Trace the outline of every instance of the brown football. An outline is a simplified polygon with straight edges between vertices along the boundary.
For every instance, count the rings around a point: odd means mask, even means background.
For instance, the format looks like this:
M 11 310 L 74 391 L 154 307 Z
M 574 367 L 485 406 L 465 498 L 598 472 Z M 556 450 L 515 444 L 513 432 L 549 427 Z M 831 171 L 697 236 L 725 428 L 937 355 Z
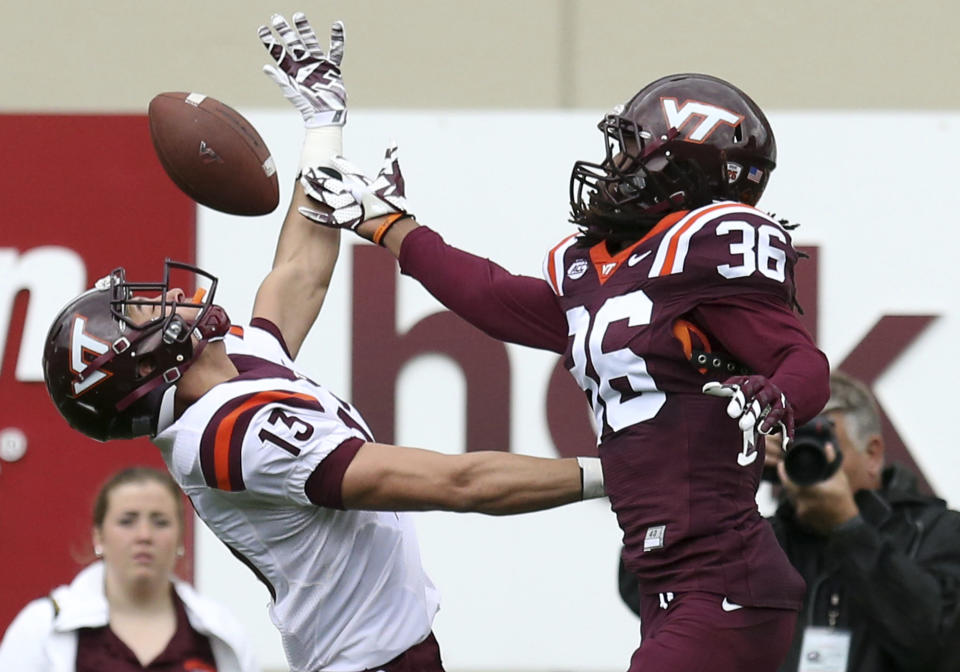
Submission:
M 165 92 L 154 97 L 149 104 L 148 114 L 151 137 L 158 157 L 167 174 L 180 189 L 197 202 L 210 208 L 231 214 L 252 216 L 270 213 L 278 206 L 279 188 L 275 164 L 268 148 L 255 128 L 237 111 L 214 98 L 197 93 Z

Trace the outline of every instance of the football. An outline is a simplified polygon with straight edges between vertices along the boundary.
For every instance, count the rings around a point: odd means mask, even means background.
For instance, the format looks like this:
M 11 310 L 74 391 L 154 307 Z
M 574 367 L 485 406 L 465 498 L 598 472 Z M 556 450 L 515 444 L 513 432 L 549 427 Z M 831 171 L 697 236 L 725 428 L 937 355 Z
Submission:
M 216 99 L 199 93 L 165 92 L 155 96 L 149 104 L 148 115 L 151 138 L 161 164 L 168 175 L 180 189 L 198 203 L 225 213 L 249 216 L 271 213 L 278 206 L 279 190 L 275 164 L 268 148 L 255 128 L 237 111 Z

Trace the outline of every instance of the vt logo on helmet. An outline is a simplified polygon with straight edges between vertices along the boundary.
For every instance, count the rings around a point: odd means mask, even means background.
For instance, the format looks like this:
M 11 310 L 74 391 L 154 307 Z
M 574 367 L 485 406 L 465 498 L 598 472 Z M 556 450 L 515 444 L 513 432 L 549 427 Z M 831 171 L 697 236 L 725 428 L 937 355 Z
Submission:
M 93 371 L 82 380 L 78 377 L 87 367 L 90 362 L 107 353 L 110 347 L 109 343 L 100 339 L 88 332 L 85 328 L 87 321 L 86 317 L 75 313 L 70 331 L 70 369 L 72 373 L 78 376 L 72 383 L 73 397 L 79 397 L 113 374 L 102 369 Z
M 689 142 L 703 143 L 721 123 L 735 128 L 742 121 L 743 117 L 730 110 L 696 101 L 686 101 L 679 105 L 676 98 L 664 97 L 661 101 L 668 125 L 679 130 L 683 130 L 688 121 L 695 120 L 684 132 L 683 139 Z
M 52 400 L 69 424 L 86 435 L 101 441 L 155 434 L 162 415 L 172 419 L 175 384 L 195 360 L 208 342 L 222 339 L 229 328 L 229 321 L 223 309 L 213 303 L 217 284 L 215 277 L 192 265 L 166 260 L 163 281 L 156 283 L 129 283 L 123 267 L 116 269 L 67 305 L 54 320 L 45 342 L 43 368 L 45 383 Z M 195 279 L 206 278 L 210 289 L 186 301 L 181 292 L 170 288 L 171 270 L 189 272 Z
M 704 74 L 679 74 L 660 78 L 639 91 L 626 105 L 619 106 L 598 124 L 605 141 L 605 159 L 600 163 L 576 161 L 570 177 L 571 220 L 595 238 L 627 241 L 639 239 L 668 212 L 693 209 L 723 199 L 755 205 L 764 191 L 769 175 L 776 165 L 776 145 L 773 132 L 762 110 L 742 91 L 724 80 Z

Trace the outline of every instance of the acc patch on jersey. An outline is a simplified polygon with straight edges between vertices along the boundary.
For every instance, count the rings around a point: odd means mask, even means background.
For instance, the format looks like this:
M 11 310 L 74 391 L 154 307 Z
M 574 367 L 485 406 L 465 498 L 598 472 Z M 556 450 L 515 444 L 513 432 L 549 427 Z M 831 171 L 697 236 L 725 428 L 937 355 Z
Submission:
M 589 268 L 589 262 L 584 259 L 579 259 L 571 264 L 567 271 L 567 277 L 572 280 L 575 280 L 583 276 Z

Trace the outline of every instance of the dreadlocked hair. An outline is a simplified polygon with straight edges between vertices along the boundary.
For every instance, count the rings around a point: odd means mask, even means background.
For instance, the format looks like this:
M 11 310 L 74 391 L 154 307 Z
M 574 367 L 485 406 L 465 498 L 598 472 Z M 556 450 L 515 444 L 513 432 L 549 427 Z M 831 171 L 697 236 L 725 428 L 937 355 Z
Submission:
M 665 215 L 680 210 L 691 210 L 714 201 L 716 189 L 694 159 L 678 160 L 671 158 L 663 169 L 655 173 L 643 172 L 643 188 L 634 201 L 612 206 L 601 201 L 590 203 L 585 212 L 576 213 L 571 216 L 571 222 L 580 227 L 582 235 L 578 245 L 590 247 L 603 240 L 616 248 L 637 241 L 647 234 Z M 618 186 L 627 189 L 631 186 L 629 180 L 624 179 Z
M 767 214 L 770 218 L 775 220 L 781 227 L 788 231 L 792 231 L 796 229 L 800 226 L 800 223 L 791 223 L 788 219 L 779 217 L 774 213 L 768 212 Z M 805 258 L 809 256 L 802 253 L 799 254 Z
M 661 217 L 661 215 L 645 216 L 627 212 L 612 212 L 591 207 L 589 211 L 579 216 L 571 215 L 570 222 L 579 228 L 581 234 L 576 243 L 577 247 L 592 247 L 601 242 L 608 242 L 619 248 L 641 239 L 655 226 Z
M 768 212 L 766 214 L 773 219 L 784 229 L 791 232 L 797 229 L 801 225 L 797 222 L 790 222 L 787 218 L 778 217 L 776 213 Z M 796 296 L 796 285 L 791 274 L 791 283 L 793 287 L 793 291 L 790 299 L 792 307 L 796 310 L 799 315 L 804 315 L 804 311 Z M 799 250 L 795 250 L 799 259 L 807 259 L 811 256 Z

